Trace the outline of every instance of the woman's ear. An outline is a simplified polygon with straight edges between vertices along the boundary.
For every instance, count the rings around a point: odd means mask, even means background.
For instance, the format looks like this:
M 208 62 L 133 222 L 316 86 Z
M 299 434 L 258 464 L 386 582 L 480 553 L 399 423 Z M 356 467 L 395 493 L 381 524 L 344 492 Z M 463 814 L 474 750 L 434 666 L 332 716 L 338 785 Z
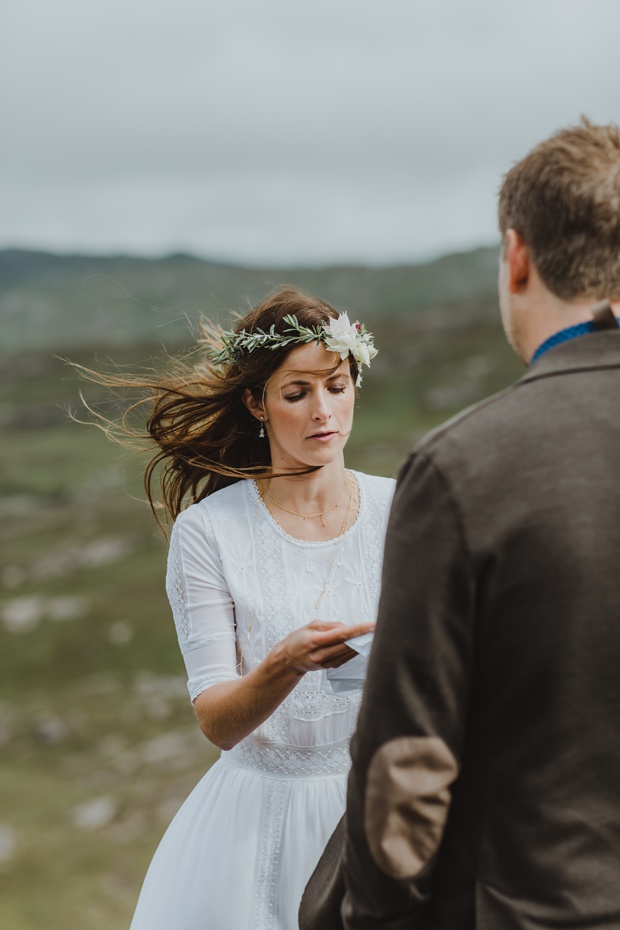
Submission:
M 256 398 L 252 392 L 248 387 L 244 392 L 242 399 L 247 408 L 257 420 L 265 415 L 264 406 Z

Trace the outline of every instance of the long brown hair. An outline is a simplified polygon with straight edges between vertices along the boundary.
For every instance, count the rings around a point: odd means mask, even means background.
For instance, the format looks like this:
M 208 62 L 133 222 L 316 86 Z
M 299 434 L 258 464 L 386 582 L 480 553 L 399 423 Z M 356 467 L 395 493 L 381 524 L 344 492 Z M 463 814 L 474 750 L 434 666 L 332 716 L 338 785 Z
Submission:
M 99 425 L 110 438 L 125 445 L 133 440 L 155 441 L 158 448 L 146 466 L 144 481 L 147 498 L 157 519 L 162 506 L 166 515 L 175 518 L 183 508 L 243 478 L 273 476 L 268 440 L 259 438 L 258 423 L 242 400 L 248 388 L 257 399 L 262 400 L 267 382 L 298 342 L 274 350 L 264 348 L 241 354 L 235 361 L 223 366 L 215 366 L 211 359 L 213 351 L 221 347 L 221 329 L 206 322 L 196 348 L 187 357 L 172 359 L 166 374 L 106 374 L 75 365 L 83 378 L 111 389 L 138 389 L 143 396 L 128 406 L 118 421 L 91 410 Z M 311 327 L 338 316 L 337 311 L 321 299 L 309 296 L 292 287 L 285 287 L 273 293 L 236 323 L 235 332 L 273 329 L 281 334 L 289 327 L 283 317 L 293 314 L 302 326 Z M 131 426 L 132 415 L 145 404 L 150 407 L 145 432 Z M 356 360 L 349 354 L 349 363 L 354 384 L 358 373 Z M 315 470 L 311 467 L 296 473 Z

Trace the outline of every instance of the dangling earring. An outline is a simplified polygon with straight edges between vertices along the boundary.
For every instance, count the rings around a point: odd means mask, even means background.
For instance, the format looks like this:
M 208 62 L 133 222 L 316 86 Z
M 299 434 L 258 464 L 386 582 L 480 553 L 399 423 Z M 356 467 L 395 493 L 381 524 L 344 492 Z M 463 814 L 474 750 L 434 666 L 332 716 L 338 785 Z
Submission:
M 261 415 L 259 419 L 260 419 L 260 426 L 259 437 L 260 439 L 264 439 L 266 434 L 265 431 L 264 421 L 264 417 Z

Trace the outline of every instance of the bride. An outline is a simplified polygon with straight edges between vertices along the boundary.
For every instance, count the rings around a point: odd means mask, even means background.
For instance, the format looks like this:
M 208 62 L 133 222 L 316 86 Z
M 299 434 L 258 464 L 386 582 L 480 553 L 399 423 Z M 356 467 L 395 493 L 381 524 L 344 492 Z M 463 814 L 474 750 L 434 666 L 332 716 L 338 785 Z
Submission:
M 204 736 L 222 750 L 221 757 L 196 786 L 168 828 L 149 867 L 130 930 L 295 930 L 302 891 L 345 807 L 349 739 L 356 721 L 360 693 L 334 695 L 324 683 L 323 670 L 343 664 L 356 655 L 344 640 L 372 630 L 377 608 L 384 533 L 394 481 L 346 470 L 342 453 L 351 429 L 360 368 L 376 354 L 370 334 L 325 303 L 288 287 L 271 296 L 241 320 L 233 333 L 210 332 L 210 356 L 182 378 L 179 374 L 157 383 L 148 430 L 160 449 L 147 470 L 147 487 L 161 464 L 164 507 L 175 520 L 170 541 L 167 586 L 196 716 Z

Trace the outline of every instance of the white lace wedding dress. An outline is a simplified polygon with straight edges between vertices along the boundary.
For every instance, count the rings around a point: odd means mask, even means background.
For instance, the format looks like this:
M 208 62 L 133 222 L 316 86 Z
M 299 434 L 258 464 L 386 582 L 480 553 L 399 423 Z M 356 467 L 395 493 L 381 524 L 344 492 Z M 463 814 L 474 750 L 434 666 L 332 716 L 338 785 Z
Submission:
M 167 830 L 150 865 L 130 930 L 295 930 L 302 891 L 344 809 L 349 756 L 348 743 L 356 721 L 360 696 L 331 695 L 321 690 L 321 671 L 307 674 L 274 714 L 247 738 L 221 756 L 194 789 Z M 291 631 L 316 618 L 357 624 L 376 617 L 385 526 L 394 488 L 394 481 L 353 472 L 360 489 L 360 509 L 355 523 L 339 541 L 303 542 L 286 535 L 260 500 L 255 483 L 245 479 L 184 510 L 173 527 L 168 564 L 167 588 L 189 677 L 188 688 L 192 699 L 212 684 L 233 679 L 251 670 Z M 336 563 L 318 611 L 316 606 L 335 556 Z

